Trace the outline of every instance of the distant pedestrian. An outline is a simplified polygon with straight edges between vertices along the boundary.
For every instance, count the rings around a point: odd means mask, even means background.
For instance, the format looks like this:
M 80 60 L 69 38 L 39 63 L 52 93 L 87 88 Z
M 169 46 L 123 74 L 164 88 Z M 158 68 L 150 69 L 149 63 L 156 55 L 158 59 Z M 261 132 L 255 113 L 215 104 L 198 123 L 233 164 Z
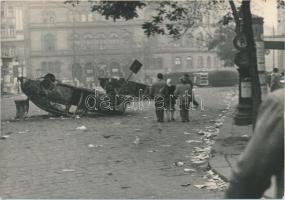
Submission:
M 176 88 L 176 86 L 172 84 L 172 80 L 167 78 L 166 85 L 162 90 L 162 92 L 161 92 L 164 98 L 165 104 L 166 113 L 167 119 L 168 122 L 176 120 L 174 119 L 174 115 L 175 109 L 176 99 L 174 95 L 174 92 Z
M 199 105 L 200 104 L 196 101 L 195 96 L 193 91 L 193 87 L 194 85 L 188 74 L 184 74 L 182 78 L 183 78 L 186 83 L 191 84 L 192 88 L 191 98 L 191 102 L 193 102 L 194 106 L 197 108 Z
M 232 199 L 238 198 L 239 199 L 257 199 L 262 197 L 265 191 L 269 188 L 272 177 L 276 177 L 276 193 L 274 199 L 281 199 L 284 194 L 284 94 L 282 88 L 270 94 L 264 101 L 260 108 L 256 125 L 253 136 L 251 139 L 244 152 L 233 169 L 229 187 L 224 197 Z
M 281 78 L 281 73 L 280 75 L 279 70 L 278 68 L 274 68 L 273 71 L 273 73 L 271 75 L 270 88 L 271 92 L 277 89 L 281 88 L 280 82 Z
M 163 78 L 163 74 L 159 73 L 157 75 L 157 81 L 154 82 L 151 87 L 150 93 L 150 97 L 153 98 L 154 98 L 155 104 L 155 110 L 158 123 L 159 122 L 163 122 L 164 120 L 164 99 L 162 93 L 161 94 L 162 88 L 163 88 L 167 85 L 166 84 Z
M 183 78 L 180 78 L 181 84 L 178 84 L 176 87 L 175 92 L 174 90 L 174 95 L 179 98 L 180 108 L 180 115 L 183 123 L 184 122 L 189 122 L 189 113 L 191 97 L 192 89 L 192 85 Z

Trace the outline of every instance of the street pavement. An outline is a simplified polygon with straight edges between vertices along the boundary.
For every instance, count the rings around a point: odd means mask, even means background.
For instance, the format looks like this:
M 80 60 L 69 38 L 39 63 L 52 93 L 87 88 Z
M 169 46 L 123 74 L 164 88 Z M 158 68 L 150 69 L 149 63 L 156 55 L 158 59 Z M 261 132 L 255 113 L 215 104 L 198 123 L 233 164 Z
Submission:
M 236 98 L 236 88 L 199 88 L 195 93 L 204 99 L 203 105 L 205 110 L 190 111 L 190 123 L 181 123 L 177 112 L 176 121 L 168 123 L 157 123 L 154 118 L 153 103 L 142 110 L 131 110 L 120 116 L 112 115 L 91 115 L 77 119 L 73 118 L 55 118 L 31 105 L 30 113 L 31 117 L 25 120 L 13 120 L 15 113 L 14 96 L 2 97 L 1 102 L 2 109 L 1 134 L 8 138 L 0 140 L 0 197 L 5 198 L 130 198 L 185 198 L 189 199 L 202 198 L 223 198 L 225 186 L 219 178 L 208 166 L 211 149 L 216 137 L 211 129 L 215 129 L 215 133 L 218 134 L 221 121 L 230 110 L 232 100 Z M 220 183 L 214 185 L 214 180 Z

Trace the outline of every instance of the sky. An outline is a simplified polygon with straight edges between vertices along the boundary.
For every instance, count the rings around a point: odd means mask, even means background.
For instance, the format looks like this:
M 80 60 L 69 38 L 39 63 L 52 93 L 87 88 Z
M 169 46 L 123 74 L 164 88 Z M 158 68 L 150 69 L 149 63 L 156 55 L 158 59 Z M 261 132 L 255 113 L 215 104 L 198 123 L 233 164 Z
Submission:
M 273 30 L 273 26 L 275 28 L 275 32 L 276 32 L 277 24 L 277 3 L 276 5 L 277 0 L 252 0 L 252 13 L 256 15 L 260 16 L 264 18 L 264 24 L 265 28 L 264 31 L 264 35 L 272 35 Z

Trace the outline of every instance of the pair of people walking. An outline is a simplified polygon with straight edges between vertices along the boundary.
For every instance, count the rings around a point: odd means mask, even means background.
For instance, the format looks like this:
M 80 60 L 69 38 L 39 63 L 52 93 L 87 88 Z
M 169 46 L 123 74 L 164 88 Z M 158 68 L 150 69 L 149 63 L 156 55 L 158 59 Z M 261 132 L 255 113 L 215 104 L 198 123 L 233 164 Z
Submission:
M 158 123 L 164 121 L 164 111 L 166 111 L 167 121 L 174 121 L 174 115 L 175 109 L 176 99 L 179 99 L 180 113 L 181 118 L 182 122 L 189 122 L 189 112 L 191 99 L 195 106 L 199 105 L 195 100 L 192 94 L 193 84 L 191 80 L 187 74 L 180 78 L 181 83 L 176 86 L 173 85 L 171 79 L 169 79 L 165 82 L 161 73 L 160 72 L 157 76 L 158 79 L 152 86 L 150 94 L 151 98 L 154 98 L 155 104 L 155 109 Z

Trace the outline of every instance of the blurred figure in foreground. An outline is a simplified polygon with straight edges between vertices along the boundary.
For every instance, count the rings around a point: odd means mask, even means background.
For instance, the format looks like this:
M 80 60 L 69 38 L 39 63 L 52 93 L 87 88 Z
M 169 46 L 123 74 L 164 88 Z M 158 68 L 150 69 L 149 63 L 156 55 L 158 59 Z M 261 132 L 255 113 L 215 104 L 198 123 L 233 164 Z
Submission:
M 270 94 L 267 99 L 263 103 L 260 108 L 259 114 L 255 129 L 254 134 L 237 164 L 233 169 L 232 175 L 229 187 L 226 193 L 225 197 L 230 199 L 239 198 L 254 199 L 261 198 L 266 190 L 270 187 L 271 180 L 272 176 L 276 178 L 276 198 L 281 199 L 284 194 L 284 95 L 283 90 L 278 90 Z
M 280 82 L 281 78 L 281 73 L 280 75 L 279 70 L 278 68 L 274 68 L 273 71 L 272 75 L 271 73 L 271 77 L 270 88 L 271 92 L 277 89 L 281 88 Z

